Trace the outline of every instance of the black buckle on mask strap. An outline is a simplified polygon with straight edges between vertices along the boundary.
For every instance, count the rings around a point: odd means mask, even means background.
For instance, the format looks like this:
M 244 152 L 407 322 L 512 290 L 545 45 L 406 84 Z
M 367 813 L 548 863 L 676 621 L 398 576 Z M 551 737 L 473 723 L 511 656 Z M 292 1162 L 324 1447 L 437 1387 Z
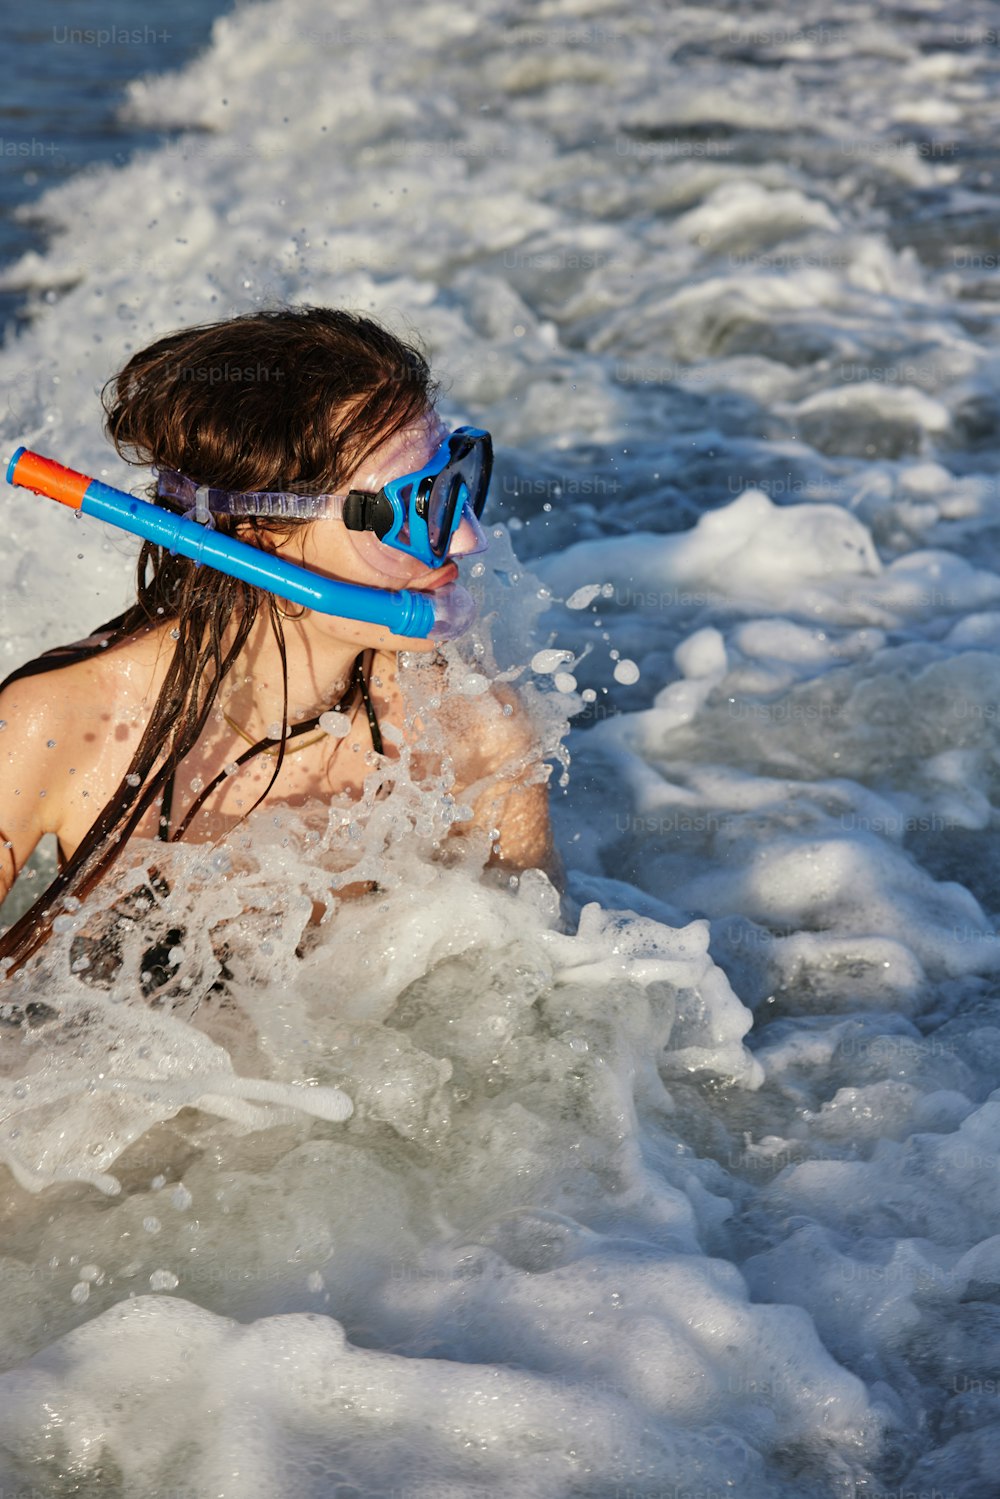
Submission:
M 393 523 L 394 515 L 391 503 L 380 493 L 351 490 L 343 503 L 342 518 L 346 528 L 355 531 L 370 531 L 380 538 L 387 534 Z

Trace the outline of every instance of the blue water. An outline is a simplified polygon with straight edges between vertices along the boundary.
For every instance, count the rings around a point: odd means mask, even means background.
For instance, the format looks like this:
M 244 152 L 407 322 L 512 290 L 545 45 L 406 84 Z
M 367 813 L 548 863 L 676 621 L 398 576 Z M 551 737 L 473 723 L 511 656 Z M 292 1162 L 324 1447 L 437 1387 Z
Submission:
M 125 88 L 131 78 L 178 69 L 209 42 L 213 20 L 231 8 L 231 0 L 173 0 L 155 7 L 136 7 L 132 0 L 103 0 L 100 5 L 65 4 L 65 0 L 34 0 L 31 10 L 15 16 L 10 9 L 3 17 L 4 88 L 0 102 L 0 266 L 9 264 L 30 249 L 42 250 L 46 233 L 41 219 L 16 212 L 35 202 L 46 189 L 89 166 L 108 162 L 123 163 L 138 149 L 154 146 L 170 133 L 133 124 L 117 117 Z M 7 333 L 24 322 L 23 299 L 18 290 L 0 290 L 0 324 Z

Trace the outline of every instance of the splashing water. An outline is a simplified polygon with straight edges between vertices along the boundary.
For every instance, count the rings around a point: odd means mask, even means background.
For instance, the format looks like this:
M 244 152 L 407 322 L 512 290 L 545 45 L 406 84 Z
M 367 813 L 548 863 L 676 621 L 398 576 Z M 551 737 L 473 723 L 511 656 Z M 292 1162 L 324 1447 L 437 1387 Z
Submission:
M 92 392 L 132 349 L 170 328 L 280 301 L 356 306 L 423 333 L 446 386 L 446 413 L 490 426 L 498 439 L 490 553 L 471 570 L 483 622 L 449 657 L 450 691 L 474 707 L 497 677 L 523 688 L 549 761 L 567 898 L 533 872 L 511 885 L 483 873 L 486 845 L 434 846 L 465 814 L 402 766 L 389 796 L 254 818 L 230 852 L 139 845 L 115 882 L 61 919 L 45 954 L 2 992 L 3 1342 L 0 1485 L 6 1491 L 185 1499 L 410 1495 L 830 1499 L 918 1492 L 983 1499 L 996 1489 L 997 1087 L 1000 1081 L 995 813 L 1000 569 L 996 532 L 995 171 L 990 153 L 1000 91 L 991 19 L 977 4 L 740 15 L 728 8 L 400 5 L 270 0 L 217 23 L 208 54 L 176 77 L 136 81 L 127 107 L 140 125 L 194 128 L 119 170 L 74 179 L 42 200 L 53 241 L 4 275 L 28 293 L 32 324 L 4 353 L 4 434 L 113 481 Z M 87 630 L 126 599 L 131 548 L 16 493 L 0 565 L 9 666 Z M 419 663 L 403 671 L 421 701 Z

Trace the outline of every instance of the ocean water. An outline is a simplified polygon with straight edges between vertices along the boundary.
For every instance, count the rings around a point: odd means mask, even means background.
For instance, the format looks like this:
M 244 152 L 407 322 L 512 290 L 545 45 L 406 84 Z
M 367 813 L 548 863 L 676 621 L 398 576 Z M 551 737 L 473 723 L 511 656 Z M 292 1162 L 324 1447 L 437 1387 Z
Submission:
M 496 672 L 520 681 L 549 754 L 565 901 L 535 872 L 512 886 L 480 878 L 481 850 L 448 868 L 429 861 L 429 843 L 464 811 L 402 775 L 388 799 L 253 819 L 233 849 L 154 850 L 139 846 L 117 885 L 70 912 L 38 963 L 4 988 L 0 1487 L 4 1494 L 172 1499 L 479 1499 L 722 1499 L 991 1499 L 1000 1489 L 1000 876 L 995 805 L 1000 738 L 996 129 L 1000 116 L 995 8 L 980 3 L 803 5 L 792 14 L 720 5 L 402 4 L 267 0 L 218 21 L 209 50 L 178 74 L 130 86 L 124 107 L 131 127 L 188 134 L 54 188 L 40 202 L 52 235 L 5 276 L 28 295 L 28 326 L 2 350 L 3 436 L 135 488 L 100 436 L 98 389 L 130 351 L 165 329 L 282 301 L 352 305 L 421 334 L 446 382 L 444 411 L 489 425 L 500 450 L 477 629 L 448 655 L 451 690 L 475 696 Z M 115 614 L 129 594 L 132 547 L 19 491 L 5 496 L 3 668 Z M 102 988 L 88 973 L 87 933 L 119 913 L 121 965 Z M 150 995 L 143 957 L 170 933 L 172 974 Z M 382 887 L 363 901 L 333 900 L 344 866 Z M 405 672 L 414 703 L 428 694 L 414 661 Z
M 86 167 L 125 162 L 134 150 L 155 145 L 163 135 L 157 127 L 124 120 L 119 105 L 129 82 L 145 73 L 177 69 L 208 43 L 213 18 L 228 7 L 225 0 L 174 0 L 156 16 L 137 17 L 130 0 L 101 0 L 99 7 L 78 3 L 70 9 L 60 0 L 35 0 L 29 11 L 11 12 L 0 21 L 7 65 L 0 111 L 0 265 L 44 244 L 43 226 L 33 218 L 32 206 L 47 189 Z M 0 294 L 0 324 L 16 329 L 21 323 L 21 287 L 8 284 Z

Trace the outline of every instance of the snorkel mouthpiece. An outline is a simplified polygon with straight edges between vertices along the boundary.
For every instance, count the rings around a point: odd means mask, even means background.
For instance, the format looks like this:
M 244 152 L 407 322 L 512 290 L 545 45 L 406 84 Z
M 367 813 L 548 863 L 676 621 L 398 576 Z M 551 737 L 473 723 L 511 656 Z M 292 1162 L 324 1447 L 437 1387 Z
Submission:
M 434 622 L 426 637 L 435 640 L 450 640 L 464 633 L 472 625 L 477 613 L 477 604 L 471 594 L 459 584 L 451 583 L 440 587 L 432 595 Z
M 13 455 L 7 468 L 7 482 L 60 501 L 69 507 L 151 541 L 160 546 L 317 612 L 383 626 L 394 634 L 415 639 L 448 640 L 462 633 L 471 623 L 477 610 L 474 600 L 462 586 L 453 583 L 425 593 L 414 590 L 384 590 L 329 579 L 275 555 L 166 510 L 64 466 L 21 446 Z

